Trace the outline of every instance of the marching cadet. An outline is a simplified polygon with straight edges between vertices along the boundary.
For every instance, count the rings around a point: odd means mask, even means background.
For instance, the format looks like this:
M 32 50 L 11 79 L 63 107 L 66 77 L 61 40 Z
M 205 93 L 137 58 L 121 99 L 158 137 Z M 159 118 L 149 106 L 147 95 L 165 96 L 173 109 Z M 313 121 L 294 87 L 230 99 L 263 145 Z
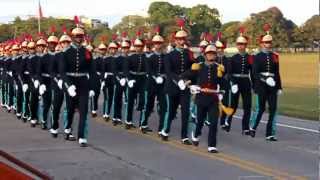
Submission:
M 152 130 L 148 126 L 148 120 L 153 110 L 156 97 L 157 99 L 157 106 L 159 117 L 158 134 L 160 135 L 161 129 L 162 131 L 165 116 L 167 107 L 166 106 L 166 100 L 164 88 L 164 84 L 166 76 L 164 69 L 164 58 L 165 54 L 163 52 L 163 45 L 164 41 L 163 37 L 159 35 L 160 30 L 157 26 L 155 30 L 156 34 L 152 39 L 153 47 L 153 53 L 147 55 L 146 65 L 146 69 L 148 74 L 148 77 L 146 83 L 145 99 L 144 100 L 145 105 L 142 112 L 143 112 L 142 116 L 140 129 L 142 133 L 146 133 Z
M 113 125 L 123 124 L 122 123 L 122 113 L 123 97 L 126 87 L 126 81 L 123 70 L 124 68 L 124 62 L 127 60 L 129 52 L 130 45 L 130 41 L 127 37 L 127 33 L 123 31 L 122 36 L 121 49 L 121 53 L 119 57 L 112 61 L 112 68 L 114 76 L 115 86 L 114 94 L 113 99 L 114 97 L 113 106 Z
M 4 61 L 5 61 L 6 77 L 6 89 L 7 100 L 6 102 L 7 104 L 6 109 L 7 107 L 7 112 L 10 113 L 13 108 L 14 102 L 14 86 L 13 69 L 12 51 L 12 45 L 8 45 L 6 48 L 7 50 L 6 57 Z M 16 48 L 15 53 L 17 50 Z
M 16 117 L 21 120 L 22 103 L 23 98 L 22 93 L 22 85 L 20 80 L 19 79 L 20 70 L 20 66 L 22 58 L 22 48 L 19 43 L 18 41 L 17 43 L 13 45 L 12 50 L 12 67 L 13 65 L 12 70 L 14 83 L 15 97 L 15 105 Z
M 50 68 L 50 72 L 52 79 L 53 98 L 52 107 L 52 122 L 50 132 L 53 138 L 57 138 L 58 134 L 59 124 L 60 111 L 63 103 L 64 101 L 64 96 L 63 81 L 60 73 L 59 72 L 59 65 L 63 59 L 63 50 L 69 48 L 71 41 L 72 41 L 70 37 L 66 32 L 66 31 L 65 27 L 62 28 L 63 34 L 59 40 L 59 45 L 56 48 L 56 52 L 54 56 L 51 61 Z M 63 116 L 64 124 L 66 127 L 67 123 L 67 111 L 65 107 L 64 109 Z M 70 133 L 67 139 L 67 140 L 74 141 L 77 139 L 71 134 Z M 61 51 L 58 50 L 60 44 L 61 48 Z
M 23 97 L 22 116 L 23 123 L 24 122 L 31 121 L 31 110 L 30 106 L 31 100 L 30 102 L 31 96 L 31 92 L 33 85 L 31 76 L 29 63 L 31 63 L 31 60 L 35 61 L 36 47 L 36 43 L 33 41 L 31 36 L 29 36 L 28 39 L 29 41 L 27 46 L 28 52 L 28 54 L 22 58 L 21 69 L 21 73 L 23 85 L 22 84 Z
M 240 36 L 236 40 L 237 48 L 239 52 L 230 58 L 230 68 L 229 75 L 231 83 L 231 93 L 232 91 L 231 100 L 231 107 L 235 111 L 229 116 L 225 122 L 225 126 L 222 128 L 229 133 L 231 127 L 232 119 L 238 106 L 240 94 L 242 99 L 243 105 L 242 130 L 242 134 L 249 135 L 249 126 L 251 111 L 251 100 L 252 96 L 251 93 L 252 85 L 251 81 L 252 69 L 251 67 L 253 62 L 253 56 L 249 55 L 246 51 L 248 41 L 247 37 L 243 35 L 244 31 L 244 27 L 240 27 Z
M 178 19 L 178 24 L 181 29 L 175 35 L 176 47 L 170 53 L 166 55 L 164 62 L 165 70 L 167 77 L 168 78 L 165 83 L 165 89 L 167 93 L 166 97 L 167 107 L 168 110 L 166 116 L 165 115 L 164 127 L 160 134 L 161 138 L 167 142 L 172 121 L 175 117 L 179 105 L 181 105 L 181 140 L 183 144 L 188 145 L 192 145 L 188 137 L 188 122 L 190 111 L 189 112 L 190 104 L 190 92 L 186 88 L 186 83 L 180 75 L 186 71 L 186 70 L 190 70 L 191 66 L 195 61 L 192 53 L 189 49 L 185 49 L 184 46 L 186 42 L 187 32 L 183 30 L 184 22 L 182 19 Z
M 205 61 L 204 52 L 206 48 L 209 44 L 208 40 L 206 39 L 209 37 L 206 37 L 210 34 L 206 33 L 202 33 L 201 38 L 201 40 L 199 44 L 200 54 L 197 58 L 198 63 L 199 62 L 203 62 Z
M 253 116 L 251 124 L 250 135 L 255 138 L 255 133 L 265 110 L 265 105 L 268 101 L 269 112 L 269 116 L 268 121 L 266 128 L 266 140 L 271 141 L 277 141 L 276 134 L 276 122 L 275 118 L 277 109 L 277 103 L 278 97 L 282 92 L 282 88 L 280 75 L 279 68 L 279 55 L 272 51 L 272 37 L 269 33 L 270 27 L 268 23 L 264 27 L 265 32 L 266 30 L 266 35 L 262 36 L 261 42 L 263 47 L 259 53 L 254 56 L 253 67 L 253 72 L 254 90 L 257 95 L 256 99 L 257 101 L 257 108 Z
M 1 74 L 0 73 L 1 80 L 0 78 L 1 82 L 1 107 L 4 107 L 5 101 L 5 87 L 4 72 L 4 46 L 5 45 L 1 44 L 0 49 L 0 72 Z
M 217 130 L 217 126 L 219 118 L 219 102 L 222 97 L 220 93 L 221 79 L 223 75 L 220 66 L 224 66 L 216 62 L 217 58 L 217 51 L 215 45 L 209 44 L 204 51 L 205 58 L 205 62 L 195 63 L 192 66 L 191 70 L 185 72 L 182 76 L 189 79 L 196 79 L 196 84 L 190 86 L 191 93 L 196 95 L 195 99 L 195 103 L 197 107 L 197 123 L 195 132 L 192 132 L 192 141 L 195 146 L 198 146 L 201 134 L 202 129 L 204 124 L 204 121 L 208 118 L 210 122 L 209 128 L 208 139 L 208 152 L 213 153 L 217 153 L 218 151 L 216 147 Z
M 103 75 L 102 73 L 103 80 L 102 85 L 103 83 L 104 88 L 103 88 L 105 96 L 104 95 L 103 110 L 103 118 L 108 122 L 111 118 L 112 120 L 111 113 L 113 101 L 114 89 L 114 76 L 112 67 L 113 61 L 117 60 L 118 55 L 117 54 L 119 45 L 118 45 L 116 41 L 117 37 L 116 35 L 112 35 L 112 40 L 109 44 L 108 46 L 109 56 L 103 59 L 102 69 Z
M 200 51 L 200 55 L 197 58 L 197 62 L 203 62 L 205 61 L 205 57 L 204 53 L 206 48 L 209 44 L 209 41 L 213 39 L 212 35 L 210 33 L 204 32 L 201 36 L 201 40 L 199 44 Z M 197 118 L 196 110 L 196 106 L 194 102 L 195 101 L 191 101 L 190 108 L 191 106 L 191 116 L 193 121 L 195 121 L 196 116 Z M 207 120 L 205 120 L 205 124 L 208 125 L 209 125 L 210 122 Z
M 27 64 L 27 68 L 30 73 L 32 85 L 30 86 L 31 88 L 31 96 L 30 105 L 31 115 L 31 119 L 30 124 L 31 122 L 31 127 L 35 127 L 38 122 L 39 118 L 38 110 L 42 110 L 40 109 L 39 108 L 39 85 L 40 87 L 39 75 L 37 69 L 38 66 L 40 62 L 39 62 L 41 58 L 44 54 L 47 43 L 40 33 L 39 34 L 39 38 L 36 43 L 36 53 L 34 56 L 30 56 L 29 58 L 29 62 Z M 43 85 L 42 88 L 43 90 Z
M 57 45 L 59 41 L 59 39 L 54 35 L 55 31 L 55 27 L 51 26 L 51 31 L 52 35 L 47 39 L 48 47 L 48 52 L 39 57 L 39 61 L 38 68 L 37 66 L 37 71 L 40 83 L 39 89 L 39 93 L 42 99 L 43 105 L 42 110 L 43 108 L 42 114 L 39 115 L 42 122 L 41 125 L 43 130 L 47 130 L 47 125 L 48 113 L 50 109 L 52 100 L 52 90 L 51 92 L 52 86 L 52 82 L 51 71 L 50 66 L 51 68 L 52 61 L 54 61 L 55 55 L 55 48 Z
M 231 106 L 231 98 L 230 83 L 230 79 L 229 75 L 230 65 L 229 58 L 226 57 L 224 53 L 224 49 L 226 48 L 226 42 L 223 42 L 222 40 L 222 36 L 221 32 L 218 32 L 217 35 L 217 39 L 215 43 L 215 45 L 217 49 L 217 62 L 222 65 L 223 65 L 224 69 L 224 75 L 222 79 L 221 85 L 221 89 L 224 94 L 223 98 L 222 103 L 227 106 Z M 225 128 L 225 122 L 227 115 L 226 113 L 222 112 L 222 113 L 220 116 L 220 124 L 222 128 Z
M 137 33 L 137 37 L 134 41 L 133 45 L 135 48 L 135 53 L 130 55 L 125 63 L 124 68 L 124 72 L 127 79 L 127 83 L 128 87 L 126 92 L 128 99 L 125 116 L 125 128 L 128 129 L 135 127 L 132 122 L 134 105 L 135 99 L 138 103 L 137 109 L 140 113 L 140 117 L 139 126 L 141 125 L 142 112 L 144 103 L 144 96 L 146 77 L 146 57 L 144 53 L 143 52 L 144 42 L 140 37 L 141 33 L 139 30 Z
M 59 65 L 59 71 L 61 74 L 63 80 L 63 84 L 67 90 L 66 98 L 67 112 L 67 124 L 64 132 L 65 134 L 65 139 L 69 139 L 69 138 L 72 133 L 72 122 L 76 107 L 77 109 L 78 107 L 80 116 L 78 128 L 78 141 L 81 147 L 87 146 L 88 119 L 87 115 L 88 111 L 88 102 L 89 96 L 92 97 L 94 96 L 94 91 L 90 88 L 92 88 L 91 82 L 89 79 L 93 72 L 92 59 L 92 55 L 86 48 L 81 45 L 84 39 L 84 30 L 79 27 L 79 20 L 77 16 L 75 16 L 75 22 L 77 27 L 72 30 L 73 43 L 68 48 L 63 50 L 63 59 Z
M 100 45 L 98 47 L 98 53 L 93 59 L 93 64 L 94 68 L 96 71 L 96 73 L 92 75 L 92 81 L 94 81 L 95 82 L 94 87 L 95 96 L 92 98 L 91 99 L 90 103 L 91 113 L 92 117 L 97 117 L 98 101 L 101 89 L 102 90 L 104 90 L 104 86 L 105 86 L 103 79 L 103 60 L 107 52 L 107 47 L 104 42 L 105 42 L 106 38 L 102 36 Z
M 26 37 L 24 37 L 24 41 L 21 44 L 20 55 L 16 62 L 16 83 L 17 87 L 16 96 L 16 115 L 18 119 L 22 118 L 23 122 L 26 122 L 26 119 L 23 119 L 23 105 L 24 101 L 23 84 L 23 77 L 22 79 L 23 73 L 23 66 L 28 53 L 27 48 L 28 42 Z

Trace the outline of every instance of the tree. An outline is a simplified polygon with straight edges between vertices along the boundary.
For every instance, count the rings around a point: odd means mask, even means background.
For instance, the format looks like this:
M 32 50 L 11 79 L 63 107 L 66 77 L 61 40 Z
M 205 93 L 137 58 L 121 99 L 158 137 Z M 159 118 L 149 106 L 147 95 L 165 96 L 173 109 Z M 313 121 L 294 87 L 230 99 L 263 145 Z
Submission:
M 197 5 L 187 10 L 187 13 L 188 25 L 191 26 L 190 29 L 193 41 L 196 41 L 200 36 L 202 32 L 210 32 L 215 34 L 220 29 L 221 25 L 221 23 L 219 19 L 220 15 L 218 10 L 214 8 L 210 8 L 206 5 Z

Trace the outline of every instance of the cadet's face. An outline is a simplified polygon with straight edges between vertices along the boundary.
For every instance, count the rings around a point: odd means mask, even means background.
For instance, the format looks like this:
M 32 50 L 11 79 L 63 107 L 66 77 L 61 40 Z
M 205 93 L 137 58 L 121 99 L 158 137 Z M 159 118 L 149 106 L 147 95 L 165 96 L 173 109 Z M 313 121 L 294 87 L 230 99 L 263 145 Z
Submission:
M 61 45 L 63 49 L 64 49 L 70 46 L 70 43 L 66 41 L 62 42 L 61 41 Z
M 37 46 L 37 52 L 42 53 L 44 50 L 44 46 Z
M 272 43 L 270 42 L 264 42 L 263 45 L 264 48 L 269 49 L 272 47 Z
M 162 46 L 162 43 L 155 43 L 154 46 L 155 50 L 161 50 Z
M 76 43 L 81 44 L 83 41 L 84 37 L 81 35 L 76 35 L 78 36 L 74 36 L 74 40 Z
M 13 57 L 14 55 L 15 57 L 18 53 L 18 51 L 14 50 L 12 52 Z
M 217 53 L 215 52 L 209 52 L 205 54 L 207 60 L 210 61 L 214 61 L 216 59 L 217 55 Z
M 136 46 L 135 48 L 136 52 L 142 52 L 143 51 L 143 47 L 139 46 Z
M 176 39 L 176 45 L 179 47 L 183 47 L 185 43 L 185 39 L 181 38 L 177 38 L 179 39 Z
M 246 44 L 240 43 L 237 44 L 237 49 L 241 52 L 245 51 L 246 47 Z
M 57 44 L 55 43 L 50 43 L 49 42 L 48 47 L 50 51 L 54 51 Z
M 118 50 L 114 48 L 110 48 L 109 51 L 110 54 L 115 54 L 117 51 Z
M 126 54 L 129 53 L 129 48 L 122 48 L 122 52 Z
M 35 53 L 35 49 L 33 47 L 32 49 L 28 49 L 30 54 L 34 54 Z

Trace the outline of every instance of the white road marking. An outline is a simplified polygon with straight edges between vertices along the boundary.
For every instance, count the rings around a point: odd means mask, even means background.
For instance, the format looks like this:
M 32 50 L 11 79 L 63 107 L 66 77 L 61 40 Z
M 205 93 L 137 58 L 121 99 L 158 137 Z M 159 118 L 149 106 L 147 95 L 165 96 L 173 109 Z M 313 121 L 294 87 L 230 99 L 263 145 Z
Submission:
M 311 132 L 316 133 L 320 133 L 319 130 L 305 128 L 294 126 L 289 125 L 280 123 L 277 123 L 277 126 L 290 128 L 300 130 Z M 237 119 L 242 119 L 242 117 L 238 116 L 234 115 L 236 116 L 232 116 L 235 117 Z M 265 124 L 268 122 L 266 121 L 262 121 L 260 122 Z

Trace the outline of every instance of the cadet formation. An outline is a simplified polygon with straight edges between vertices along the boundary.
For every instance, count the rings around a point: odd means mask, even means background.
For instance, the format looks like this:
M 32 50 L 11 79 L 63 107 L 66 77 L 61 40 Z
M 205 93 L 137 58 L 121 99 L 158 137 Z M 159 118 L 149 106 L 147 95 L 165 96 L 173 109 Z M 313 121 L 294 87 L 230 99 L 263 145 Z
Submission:
M 126 130 L 137 127 L 143 134 L 153 131 L 148 125 L 152 113 L 158 114 L 151 120 L 159 122 L 156 130 L 162 141 L 168 141 L 170 136 L 172 121 L 177 118 L 181 125 L 181 144 L 199 146 L 202 129 L 206 125 L 209 129 L 207 140 L 208 152 L 217 153 L 217 136 L 218 124 L 226 133 L 231 130 L 233 116 L 237 109 L 241 96 L 242 102 L 242 135 L 254 138 L 267 103 L 269 112 L 265 136 L 267 141 L 277 141 L 276 134 L 276 125 L 277 97 L 282 91 L 279 69 L 279 55 L 272 51 L 272 37 L 269 33 L 269 25 L 264 25 L 265 33 L 259 37 L 260 46 L 258 52 L 250 55 L 247 51 L 248 39 L 242 27 L 239 31 L 239 37 L 235 39 L 238 52 L 228 58 L 224 53 L 226 45 L 220 32 L 215 37 L 205 32 L 198 46 L 201 52 L 193 52 L 193 48 L 187 45 L 188 33 L 184 29 L 183 19 L 178 21 L 179 30 L 174 33 L 174 40 L 167 45 L 158 27 L 154 29 L 152 40 L 145 40 L 141 31 L 137 32 L 136 37 L 130 39 L 125 31 L 120 36 L 113 35 L 109 44 L 103 36 L 100 45 L 94 48 L 87 37 L 83 28 L 79 25 L 79 21 L 75 17 L 75 26 L 69 34 L 65 28 L 61 28 L 64 34 L 59 38 L 54 35 L 55 30 L 53 27 L 47 39 L 42 33 L 37 38 L 27 35 L 19 40 L 9 40 L 0 44 L 1 106 L 9 113 L 14 113 L 18 119 L 32 127 L 40 126 L 44 130 L 48 130 L 54 139 L 62 133 L 67 141 L 77 141 L 83 147 L 87 146 L 88 140 L 88 124 L 90 112 L 93 119 L 100 116 L 106 121 L 111 121 L 114 126 L 123 126 Z M 79 113 L 78 119 L 77 136 L 73 132 L 74 114 Z M 103 102 L 98 103 L 99 99 Z

